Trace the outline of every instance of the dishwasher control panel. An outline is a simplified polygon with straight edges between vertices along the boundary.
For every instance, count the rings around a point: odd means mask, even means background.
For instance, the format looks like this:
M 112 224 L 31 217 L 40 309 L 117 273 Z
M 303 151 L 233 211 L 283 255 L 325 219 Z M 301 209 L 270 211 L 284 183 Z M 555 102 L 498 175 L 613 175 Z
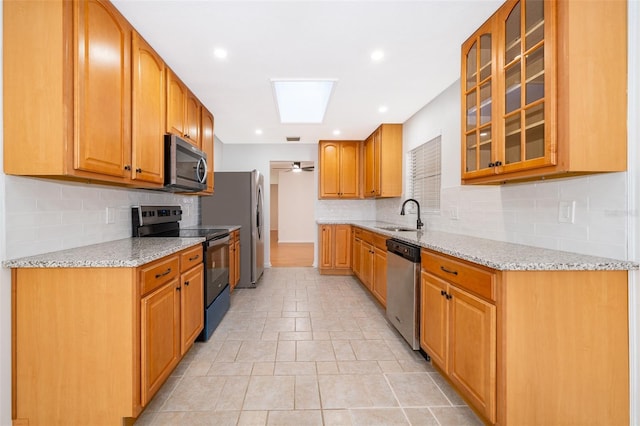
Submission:
M 421 248 L 419 246 L 408 243 L 407 242 L 395 239 L 386 240 L 387 251 L 402 257 L 412 262 L 416 263 L 420 263 L 420 252 Z

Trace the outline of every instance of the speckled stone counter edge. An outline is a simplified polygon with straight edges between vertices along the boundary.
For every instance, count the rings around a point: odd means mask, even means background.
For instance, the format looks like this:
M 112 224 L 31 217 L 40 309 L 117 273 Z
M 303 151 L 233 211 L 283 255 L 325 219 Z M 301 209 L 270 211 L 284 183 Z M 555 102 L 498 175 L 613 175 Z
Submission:
M 328 220 L 318 220 L 317 224 L 345 224 L 357 226 L 367 230 L 398 239 L 435 251 L 502 271 L 535 270 L 635 270 L 639 268 L 638 263 L 627 261 L 547 249 L 456 234 L 436 231 L 413 231 L 395 232 L 379 228 L 397 225 L 392 223 L 372 221 Z

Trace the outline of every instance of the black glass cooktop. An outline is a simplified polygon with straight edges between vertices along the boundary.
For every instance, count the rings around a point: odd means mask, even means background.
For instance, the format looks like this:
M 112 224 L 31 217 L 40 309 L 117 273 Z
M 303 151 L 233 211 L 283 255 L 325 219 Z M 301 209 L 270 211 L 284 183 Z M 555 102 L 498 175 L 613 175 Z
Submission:
M 192 238 L 203 237 L 207 239 L 213 239 L 224 236 L 229 234 L 229 231 L 227 229 L 215 228 L 202 228 L 194 229 L 188 228 L 190 229 L 176 229 L 158 233 L 151 234 L 145 235 L 148 237 L 171 237 Z

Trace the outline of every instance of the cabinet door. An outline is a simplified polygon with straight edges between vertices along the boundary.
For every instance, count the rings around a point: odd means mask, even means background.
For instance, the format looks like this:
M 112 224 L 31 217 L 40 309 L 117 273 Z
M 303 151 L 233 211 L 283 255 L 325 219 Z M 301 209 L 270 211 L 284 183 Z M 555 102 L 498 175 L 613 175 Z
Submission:
M 352 269 L 355 275 L 359 278 L 361 277 L 361 246 L 362 244 L 360 238 L 355 237 L 355 233 L 354 235 L 352 249 Z
M 320 142 L 319 146 L 320 170 L 319 180 L 320 190 L 320 198 L 338 198 L 340 191 L 340 175 L 339 144 L 336 142 Z
M 181 323 L 181 353 L 183 356 L 191 346 L 199 334 L 203 327 L 204 321 L 204 290 L 203 271 L 204 267 L 202 263 L 181 275 Z
M 364 162 L 363 166 L 364 184 L 363 193 L 364 197 L 375 197 L 375 185 L 374 183 L 375 179 L 374 175 L 375 163 L 375 148 L 374 135 L 372 134 L 364 143 Z
M 498 161 L 497 142 L 499 138 L 495 131 L 494 125 L 496 114 L 497 85 L 495 79 L 495 62 L 497 39 L 495 28 L 495 19 L 492 18 L 476 31 L 462 46 L 462 112 L 462 172 L 463 178 L 469 178 L 494 174 L 496 170 L 496 161 Z
M 555 25 L 552 18 L 555 14 L 555 5 L 551 2 L 528 0 L 509 1 L 503 8 L 500 15 L 499 30 L 504 37 L 500 48 L 498 76 L 501 89 L 500 100 L 500 130 L 504 143 L 502 157 L 502 172 L 510 172 L 556 164 L 555 106 L 554 91 L 556 78 L 555 73 Z
M 448 371 L 450 379 L 473 404 L 478 409 L 483 413 L 490 422 L 495 422 L 496 408 L 496 311 L 495 306 L 454 287 L 449 285 L 449 365 Z
M 360 265 L 361 273 L 360 278 L 363 284 L 371 291 L 372 287 L 373 271 L 373 250 L 372 246 L 369 242 L 362 240 L 361 244 L 360 257 Z
M 178 362 L 180 355 L 180 282 L 175 278 L 141 300 L 141 372 L 142 388 L 141 397 L 143 406 L 147 404 L 164 382 Z
M 360 194 L 359 188 L 360 172 L 359 168 L 360 158 L 360 142 L 342 142 L 340 145 L 340 189 L 339 194 L 341 198 L 357 198 Z
M 208 169 L 207 174 L 207 188 L 204 193 L 212 194 L 214 191 L 214 117 L 206 108 L 202 107 L 201 110 L 201 148 L 207 156 L 207 165 Z
M 201 116 L 200 107 L 200 103 L 193 93 L 187 89 L 185 113 L 186 113 L 185 120 L 185 131 L 184 138 L 195 146 L 199 148 L 201 147 L 200 132 L 200 120 Z
M 448 367 L 447 361 L 448 329 L 448 302 L 445 296 L 448 288 L 447 283 L 425 272 L 421 272 L 421 279 L 420 332 L 420 345 L 423 350 L 428 353 L 434 362 L 446 372 Z
M 165 64 L 159 56 L 145 41 L 141 36 L 134 32 L 132 43 L 133 52 L 132 59 L 133 76 L 132 83 L 132 179 L 141 181 L 164 184 L 164 156 L 163 139 L 165 132 Z
M 234 245 L 234 253 L 235 259 L 234 268 L 235 266 L 234 282 L 233 287 L 235 288 L 239 281 L 241 276 L 240 259 L 241 249 L 239 232 L 237 231 L 236 237 Z
M 334 225 L 334 242 L 333 265 L 334 268 L 342 268 L 347 269 L 351 268 L 351 225 Z
M 74 27 L 77 43 L 75 55 L 75 75 L 76 91 L 74 92 L 77 109 L 75 113 L 74 162 L 75 169 L 128 179 L 129 173 L 125 166 L 130 165 L 131 147 L 131 28 L 127 22 L 109 2 L 100 0 L 84 0 L 73 4 L 77 7 Z
M 333 268 L 332 255 L 333 239 L 332 226 L 328 225 L 320 225 L 320 249 L 319 258 L 320 268 Z
M 184 137 L 186 128 L 185 124 L 186 110 L 186 102 L 188 90 L 184 84 L 179 79 L 169 68 L 167 68 L 166 111 L 167 116 L 166 121 L 166 132 Z
M 386 307 L 387 285 L 387 262 L 386 251 L 382 250 L 377 247 L 374 247 L 373 262 L 373 276 L 372 291 L 375 297 L 379 300 L 382 305 Z

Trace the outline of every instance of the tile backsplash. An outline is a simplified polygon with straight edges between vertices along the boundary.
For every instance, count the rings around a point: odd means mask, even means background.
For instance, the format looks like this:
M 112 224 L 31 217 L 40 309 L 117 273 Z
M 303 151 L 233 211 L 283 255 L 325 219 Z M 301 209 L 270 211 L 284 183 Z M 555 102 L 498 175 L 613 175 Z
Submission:
M 628 215 L 639 213 L 627 211 L 626 173 L 611 173 L 590 176 L 499 186 L 461 186 L 443 189 L 441 193 L 441 210 L 438 214 L 422 212 L 422 219 L 427 229 L 443 231 L 578 253 L 622 259 L 627 259 L 626 235 Z M 396 198 L 376 201 L 377 220 L 415 226 L 416 220 L 415 212 L 402 217 L 399 213 L 403 199 Z M 560 202 L 575 205 L 573 223 L 559 221 Z
M 131 207 L 138 204 L 159 205 L 180 205 L 183 209 L 182 226 L 198 225 L 199 207 L 198 197 L 172 194 L 164 192 L 147 190 L 135 190 L 117 187 L 94 185 L 12 176 L 5 176 L 6 234 L 6 259 L 21 257 L 119 239 L 131 237 Z M 108 211 L 113 223 L 107 223 Z

